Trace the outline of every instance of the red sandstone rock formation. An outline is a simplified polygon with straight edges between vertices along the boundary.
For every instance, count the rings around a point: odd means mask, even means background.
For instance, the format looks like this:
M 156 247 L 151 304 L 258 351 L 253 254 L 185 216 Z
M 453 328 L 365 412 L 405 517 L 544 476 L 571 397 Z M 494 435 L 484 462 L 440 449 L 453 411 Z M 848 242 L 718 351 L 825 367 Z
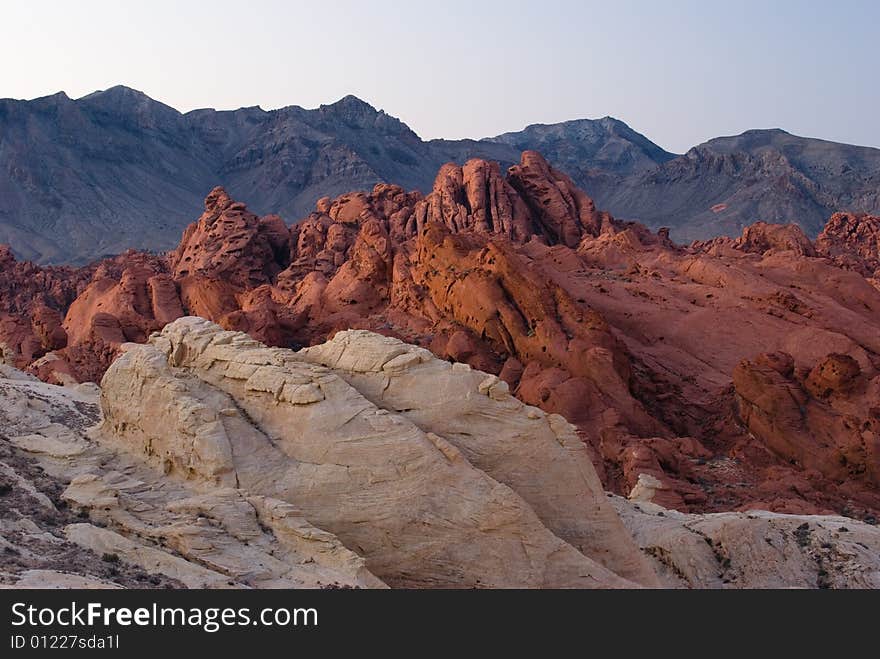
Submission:
M 715 254 L 721 254 L 725 250 L 738 250 L 742 252 L 769 256 L 776 253 L 787 252 L 792 252 L 797 255 L 813 257 L 817 256 L 817 250 L 804 232 L 802 228 L 795 224 L 779 225 L 760 221 L 744 228 L 741 236 L 736 239 L 724 236 L 705 241 L 697 241 L 692 244 L 692 248 Z
M 7 246 L 0 245 L 0 359 L 22 368 L 51 351 L 66 347 L 67 337 L 62 325 L 62 314 L 84 288 L 90 275 L 90 268 L 76 270 L 68 267 L 39 267 L 29 262 L 17 262 Z
M 880 281 L 880 217 L 863 214 L 843 213 L 835 213 L 815 241 L 820 253 L 833 259 L 843 267 L 855 269 L 865 276 Z
M 245 204 L 233 201 L 223 189 L 218 187 L 211 191 L 205 202 L 205 211 L 198 221 L 186 228 L 180 246 L 169 256 L 169 264 L 174 277 L 178 279 L 189 276 L 222 279 L 232 286 L 246 289 L 267 283 L 285 267 L 289 259 L 290 243 L 290 232 L 279 216 L 271 215 L 261 218 L 247 211 Z
M 880 406 L 880 376 L 864 377 L 857 361 L 848 355 L 831 353 L 811 369 L 796 369 L 793 358 L 785 352 L 759 356 L 755 361 L 744 360 L 733 370 L 738 415 L 762 446 L 781 459 L 800 468 L 799 474 L 812 490 L 827 487 L 847 496 L 854 492 L 874 510 L 880 503 Z M 765 492 L 769 497 L 797 499 L 784 490 Z M 797 501 L 791 501 L 789 506 L 799 507 Z
M 509 181 L 522 196 L 531 211 L 534 223 L 541 227 L 554 243 L 560 243 L 572 248 L 577 247 L 585 233 L 593 236 L 597 235 L 606 216 L 597 212 L 593 201 L 582 191 L 577 188 L 570 178 L 554 169 L 535 151 L 527 151 L 523 153 L 520 165 L 510 168 Z
M 638 224 L 616 221 L 532 151 L 504 177 L 496 164 L 477 160 L 443 167 L 427 197 L 390 185 L 319 201 L 313 214 L 289 229 L 275 216 L 259 218 L 218 188 L 210 193 L 203 216 L 186 230 L 180 246 L 165 258 L 129 253 L 83 270 L 40 269 L 0 253 L 5 278 L 0 287 L 0 343 L 44 379 L 97 379 L 113 358 L 121 341 L 140 341 L 180 314 L 199 315 L 273 345 L 297 347 L 322 342 L 341 328 L 367 328 L 427 347 L 440 357 L 498 374 L 522 400 L 575 422 L 608 488 L 685 511 L 759 508 L 801 513 L 836 511 L 863 517 L 879 513 L 880 291 L 876 285 L 878 219 L 835 214 L 815 247 L 797 227 L 759 223 L 745 229 L 741 237 L 679 247 Z
M 421 229 L 430 222 L 442 224 L 454 232 L 469 230 L 482 234 L 501 235 L 518 242 L 527 240 L 537 227 L 533 225 L 529 210 L 524 201 L 501 174 L 498 164 L 480 160 L 470 160 L 462 167 L 452 164 L 445 165 L 438 174 L 432 193 L 426 201 L 418 205 L 415 212 L 416 228 Z

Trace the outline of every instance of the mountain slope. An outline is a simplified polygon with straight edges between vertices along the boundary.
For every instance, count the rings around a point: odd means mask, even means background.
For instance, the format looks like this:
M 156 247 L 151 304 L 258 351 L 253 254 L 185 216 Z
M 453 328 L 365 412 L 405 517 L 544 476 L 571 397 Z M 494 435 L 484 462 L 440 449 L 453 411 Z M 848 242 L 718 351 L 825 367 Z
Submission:
M 628 173 L 627 158 L 642 163 L 652 154 L 669 155 L 616 120 L 568 122 L 557 136 L 537 127 L 485 141 L 424 141 L 399 120 L 352 96 L 310 111 L 294 105 L 269 112 L 254 106 L 233 111 L 197 110 L 183 114 L 132 89 L 118 86 L 74 101 L 62 93 L 32 101 L 0 100 L 0 243 L 10 243 L 19 257 L 37 261 L 82 263 L 133 247 L 152 250 L 171 249 L 189 217 L 198 212 L 205 194 L 220 183 L 260 213 L 277 212 L 291 223 L 310 213 L 318 199 L 388 181 L 428 193 L 437 170 L 443 163 L 479 156 L 497 160 L 505 166 L 518 162 L 523 143 L 538 141 L 551 158 L 571 165 L 596 156 L 597 167 Z
M 738 136 L 713 139 L 649 171 L 618 179 L 595 194 L 597 202 L 621 216 L 641 221 L 651 226 L 670 226 L 675 240 L 703 239 L 719 235 L 737 236 L 745 226 L 757 221 L 799 224 L 812 237 L 819 232 L 830 215 L 839 210 L 876 213 L 880 208 L 880 150 L 800 137 L 776 129 L 748 131 Z
M 186 212 L 203 194 L 203 181 L 213 176 L 209 155 L 199 148 L 180 113 L 130 89 L 116 88 L 75 101 L 62 94 L 27 102 L 0 100 L 0 242 L 10 242 L 19 255 L 44 261 L 79 261 L 122 251 L 131 244 L 153 249 L 165 247 L 164 236 L 178 231 L 186 219 Z
M 546 154 L 552 154 L 555 166 L 562 168 L 574 178 L 583 177 L 593 170 L 626 175 L 653 169 L 658 165 L 673 159 L 675 155 L 664 150 L 619 120 L 609 117 L 596 120 L 583 119 L 548 125 L 532 125 L 520 132 L 506 133 L 483 141 L 509 145 L 517 151 L 536 150 Z
M 126 87 L 115 87 L 74 101 L 62 94 L 31 101 L 0 100 L 0 161 L 4 175 L 0 176 L 0 242 L 10 242 L 19 256 L 45 262 L 83 262 L 132 247 L 157 250 L 169 249 L 193 212 L 199 208 L 205 192 L 220 182 L 251 200 L 255 208 L 277 210 L 292 220 L 309 212 L 317 198 L 393 179 L 414 187 L 429 184 L 437 166 L 425 163 L 423 142 L 402 123 L 351 97 L 313 111 L 292 107 L 272 112 L 250 107 L 231 112 L 200 110 L 185 115 Z

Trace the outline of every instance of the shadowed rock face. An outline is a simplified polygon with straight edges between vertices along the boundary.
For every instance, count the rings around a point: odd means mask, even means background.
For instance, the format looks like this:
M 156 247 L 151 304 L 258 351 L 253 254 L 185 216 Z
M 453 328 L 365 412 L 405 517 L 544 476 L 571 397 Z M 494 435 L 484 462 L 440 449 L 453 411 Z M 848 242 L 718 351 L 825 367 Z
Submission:
M 678 247 L 662 232 L 614 219 L 537 153 L 529 152 L 503 177 L 497 165 L 479 160 L 442 167 L 428 196 L 390 185 L 320 200 L 309 216 L 289 229 L 273 216 L 259 218 L 220 189 L 210 193 L 202 217 L 188 228 L 179 247 L 165 258 L 131 253 L 88 269 L 68 271 L 79 293 L 71 303 L 53 296 L 57 272 L 7 260 L 10 273 L 30 272 L 28 282 L 6 284 L 10 321 L 0 326 L 5 358 L 51 381 L 98 380 L 125 341 L 140 341 L 178 316 L 193 313 L 274 346 L 297 348 L 321 343 L 342 330 L 365 329 L 402 339 L 444 358 L 500 376 L 519 400 L 574 422 L 606 489 L 684 511 L 719 511 L 757 507 L 792 513 L 835 512 L 868 519 L 878 514 L 876 409 L 880 351 L 880 292 L 871 266 L 871 218 L 833 219 L 822 240 L 812 243 L 798 226 L 757 223 L 740 236 Z M 51 311 L 17 305 L 18 291 L 33 289 Z

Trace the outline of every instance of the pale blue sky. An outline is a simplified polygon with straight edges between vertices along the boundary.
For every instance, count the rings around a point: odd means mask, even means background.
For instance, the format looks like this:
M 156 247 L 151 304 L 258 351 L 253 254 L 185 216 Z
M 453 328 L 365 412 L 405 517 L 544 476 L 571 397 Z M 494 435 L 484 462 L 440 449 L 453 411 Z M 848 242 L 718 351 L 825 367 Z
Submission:
M 314 107 L 352 93 L 402 119 L 423 137 L 480 137 L 523 128 L 527 124 L 609 115 L 622 119 L 667 149 L 679 152 L 710 137 L 738 133 L 754 127 L 780 127 L 799 134 L 880 147 L 880 1 L 749 0 L 583 1 L 344 1 L 218 0 L 212 1 L 0 0 L 0 97 L 31 98 L 63 90 L 73 97 L 123 83 L 184 111 L 200 107 L 234 108 L 255 104 L 267 109 L 293 104 Z

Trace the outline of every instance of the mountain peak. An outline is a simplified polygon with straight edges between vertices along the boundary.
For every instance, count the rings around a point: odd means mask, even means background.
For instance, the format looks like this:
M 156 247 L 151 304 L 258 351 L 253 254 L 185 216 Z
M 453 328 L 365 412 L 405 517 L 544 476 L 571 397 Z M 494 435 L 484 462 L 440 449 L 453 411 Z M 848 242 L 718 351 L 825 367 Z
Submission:
M 778 135 L 790 135 L 791 133 L 780 128 L 766 128 L 762 129 L 750 129 L 743 132 L 742 135 L 759 135 L 763 134 Z
M 68 103 L 71 101 L 70 97 L 63 91 L 59 91 L 59 92 L 34 99 L 30 101 L 42 107 L 51 106 Z
M 76 100 L 80 103 L 84 103 L 114 114 L 124 114 L 131 113 L 141 115 L 151 114 L 174 115 L 180 115 L 179 111 L 174 108 L 154 99 L 142 91 L 122 85 L 117 85 L 104 90 L 98 90 Z
M 319 109 L 324 110 L 342 111 L 349 113 L 354 112 L 373 115 L 380 113 L 369 103 L 352 94 L 348 94 L 332 104 L 322 104 Z
M 791 133 L 779 128 L 762 128 L 760 129 L 750 129 L 736 135 L 724 136 L 714 138 L 699 146 L 710 145 L 715 146 L 728 145 L 732 145 L 739 149 L 751 149 L 763 146 L 767 146 L 771 145 L 780 138 L 794 137 Z
M 340 122 L 349 128 L 360 129 L 376 129 L 385 134 L 394 135 L 400 135 L 407 134 L 418 139 L 407 125 L 398 119 L 375 107 L 369 103 L 353 95 L 349 94 L 334 103 L 327 105 L 321 105 L 316 111 L 322 122 L 329 120 L 333 123 Z
M 53 100 L 66 101 L 71 99 L 64 90 L 57 92 L 53 94 L 42 97 L 42 100 L 52 99 Z M 41 100 L 40 98 L 36 100 Z
M 143 92 L 123 85 L 117 85 L 104 90 L 99 90 L 80 98 L 75 102 L 102 116 L 109 116 L 122 124 L 141 129 L 150 129 L 161 130 L 165 126 L 174 124 L 182 116 L 178 110 L 152 98 Z
M 122 98 L 126 97 L 133 98 L 145 98 L 155 102 L 155 101 L 142 91 L 131 88 L 124 85 L 116 85 L 103 90 L 97 90 L 82 97 L 77 100 L 84 100 L 100 98 Z
M 519 150 L 533 150 L 556 153 L 555 164 L 570 172 L 578 172 L 588 163 L 619 174 L 625 174 L 649 169 L 675 157 L 628 126 L 625 122 L 609 116 L 598 119 L 575 119 L 553 124 L 533 124 L 518 132 L 507 133 L 485 140 L 491 142 L 509 145 Z

